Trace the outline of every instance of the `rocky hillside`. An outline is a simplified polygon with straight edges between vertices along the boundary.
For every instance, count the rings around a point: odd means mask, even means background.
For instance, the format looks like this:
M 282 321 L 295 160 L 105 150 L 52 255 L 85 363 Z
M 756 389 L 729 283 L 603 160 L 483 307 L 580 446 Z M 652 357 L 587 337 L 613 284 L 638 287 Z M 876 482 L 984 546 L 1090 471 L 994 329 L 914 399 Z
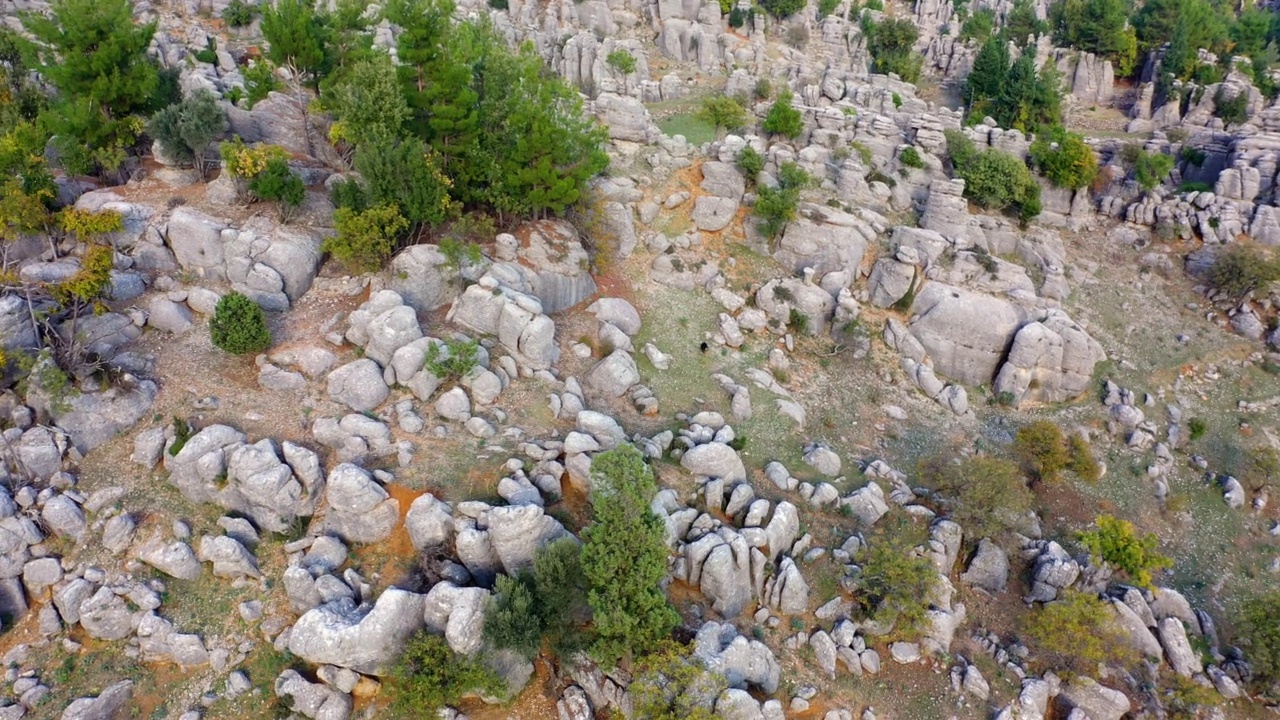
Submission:
M 241 0 L 0 0 L 0 362 L 0 658 L 0 719 L 245 718 L 636 718 L 654 720 L 1267 718 L 1280 707 L 1280 515 L 1269 499 L 1280 487 L 1280 104 L 1269 58 L 1271 9 L 1201 10 L 1201 0 L 922 1 L 568 0 L 249 2 Z

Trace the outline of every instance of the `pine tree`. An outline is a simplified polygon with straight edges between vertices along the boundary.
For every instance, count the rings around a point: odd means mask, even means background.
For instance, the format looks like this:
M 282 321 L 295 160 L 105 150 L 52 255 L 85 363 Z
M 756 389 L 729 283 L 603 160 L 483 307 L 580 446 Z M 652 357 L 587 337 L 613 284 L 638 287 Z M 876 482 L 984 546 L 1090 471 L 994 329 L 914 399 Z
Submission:
M 267 6 L 264 10 L 261 25 L 262 31 L 269 44 L 268 57 L 278 65 L 289 66 L 308 76 L 313 87 L 317 87 L 320 81 L 332 66 L 328 45 L 328 33 L 323 16 L 317 13 L 312 0 L 278 0 L 274 7 Z
M 983 44 L 976 57 L 972 68 L 962 90 L 962 100 L 968 106 L 971 123 L 981 120 L 983 116 L 990 113 L 988 106 L 991 100 L 1001 96 L 1009 73 L 1010 59 L 1007 42 L 998 37 L 993 37 Z
M 679 624 L 679 616 L 668 602 L 660 584 L 666 573 L 668 551 L 664 538 L 664 524 L 648 507 L 657 489 L 650 470 L 639 451 L 628 444 L 598 455 L 593 459 L 591 500 L 594 520 L 583 532 L 582 566 L 589 583 L 588 601 L 593 611 L 596 639 L 591 652 L 597 661 L 607 666 L 654 649 Z
M 28 12 L 21 15 L 21 21 L 38 43 L 39 72 L 69 101 L 74 100 L 91 103 L 109 118 L 117 118 L 147 107 L 159 84 L 159 76 L 155 63 L 145 54 L 155 31 L 155 24 L 136 26 L 132 18 L 133 8 L 130 0 L 53 0 L 49 17 Z
M 1022 54 L 1011 66 L 1008 77 L 997 100 L 997 108 L 995 118 L 1001 127 L 1021 129 L 1025 131 L 1030 129 L 1037 87 L 1037 76 L 1032 53 L 1027 52 Z

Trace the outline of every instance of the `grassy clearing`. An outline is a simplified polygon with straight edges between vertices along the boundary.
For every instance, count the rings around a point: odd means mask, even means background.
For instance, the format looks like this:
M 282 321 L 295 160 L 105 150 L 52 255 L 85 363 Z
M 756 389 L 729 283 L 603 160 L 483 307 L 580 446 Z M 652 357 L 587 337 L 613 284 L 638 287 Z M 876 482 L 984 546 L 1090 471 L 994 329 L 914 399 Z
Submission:
M 657 121 L 657 125 L 663 133 L 671 137 L 682 134 L 691 145 L 700 145 L 716 140 L 716 130 L 713 126 L 698 118 L 691 112 L 682 112 Z

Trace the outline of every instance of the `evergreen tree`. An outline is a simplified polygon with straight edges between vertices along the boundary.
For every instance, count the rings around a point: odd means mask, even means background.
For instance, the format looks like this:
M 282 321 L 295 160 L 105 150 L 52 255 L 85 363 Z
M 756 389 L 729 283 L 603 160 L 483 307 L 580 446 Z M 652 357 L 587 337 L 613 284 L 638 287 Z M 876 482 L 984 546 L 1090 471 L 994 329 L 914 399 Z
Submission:
M 998 37 L 993 37 L 986 41 L 979 50 L 969 75 L 961 91 L 961 98 L 968 107 L 970 122 L 976 122 L 991 112 L 988 106 L 991 100 L 1002 96 L 1011 64 L 1007 41 Z
M 1053 30 L 1055 42 L 1109 58 L 1116 64 L 1119 75 L 1126 76 L 1131 73 L 1136 59 L 1136 44 L 1133 30 L 1128 25 L 1129 9 L 1125 0 L 1059 0 L 1050 7 L 1049 22 Z
M 1001 127 L 1025 130 L 1030 129 L 1038 87 L 1034 58 L 1030 52 L 1025 52 L 1011 66 L 1008 77 L 1002 88 L 1001 93 L 996 100 L 996 111 L 995 118 Z
M 159 85 L 159 76 L 155 63 L 145 54 L 155 30 L 155 24 L 136 26 L 132 18 L 133 8 L 130 0 L 52 0 L 50 16 L 27 13 L 20 15 L 24 27 L 37 41 L 38 70 L 61 94 L 65 100 L 89 104 L 109 118 L 118 118 L 146 108 Z
M 664 524 L 649 508 L 657 489 L 652 474 L 640 452 L 630 445 L 622 445 L 615 449 L 598 455 L 593 459 L 591 500 L 594 520 L 583 532 L 582 566 L 589 584 L 588 601 L 592 609 L 596 637 L 591 653 L 597 661 L 608 666 L 656 648 L 679 623 L 679 616 L 669 604 L 660 584 L 666 572 L 668 550 L 664 538 Z
M 319 82 L 333 65 L 328 44 L 328 30 L 323 16 L 317 13 L 312 0 L 278 0 L 274 7 L 268 6 L 264 8 L 261 24 L 262 31 L 269 44 L 268 56 L 276 65 L 289 66 L 308 76 L 313 87 L 318 87 Z
M 376 138 L 395 138 L 401 136 L 410 113 L 398 82 L 396 70 L 390 57 L 384 53 L 375 53 L 371 57 L 357 62 L 326 94 L 327 102 L 339 124 L 335 134 L 357 146 Z
M 1029 37 L 1043 35 L 1047 30 L 1048 25 L 1037 17 L 1035 7 L 1030 0 L 1015 0 L 1011 9 L 1006 18 L 1001 34 L 1005 40 L 1012 41 L 1021 44 L 1025 43 Z

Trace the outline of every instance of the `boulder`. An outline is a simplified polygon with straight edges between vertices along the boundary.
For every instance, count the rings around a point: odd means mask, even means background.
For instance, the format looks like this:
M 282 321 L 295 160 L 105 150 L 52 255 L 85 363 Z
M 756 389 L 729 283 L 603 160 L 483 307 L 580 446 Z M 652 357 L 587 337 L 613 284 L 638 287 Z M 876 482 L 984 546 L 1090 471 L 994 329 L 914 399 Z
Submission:
M 62 720 L 117 720 L 122 717 L 132 698 L 133 681 L 126 679 L 113 684 L 104 689 L 97 697 L 80 698 L 73 701 L 65 708 L 61 716 Z
M 737 452 L 725 443 L 711 442 L 691 448 L 681 456 L 681 465 L 693 475 L 721 479 L 728 483 L 745 482 L 747 479 L 745 467 Z
M 629 336 L 634 336 L 641 330 L 642 320 L 637 310 L 630 302 L 620 298 L 600 298 L 587 307 L 587 311 L 595 316 L 597 320 L 614 325 Z
M 457 295 L 457 288 L 453 281 L 456 270 L 449 268 L 447 259 L 435 245 L 421 244 L 408 247 L 393 258 L 383 275 L 386 287 L 398 293 L 403 299 L 404 303 L 420 313 L 432 312 L 450 303 Z
M 641 380 L 633 355 L 619 348 L 597 363 L 584 375 L 584 387 L 601 395 L 613 398 L 621 397 L 632 386 Z
M 300 617 L 289 634 L 288 651 L 312 664 L 326 664 L 349 668 L 364 674 L 381 675 L 388 671 L 403 649 L 404 643 L 424 625 L 424 596 L 393 587 L 385 590 L 372 607 L 365 605 L 357 607 L 350 599 L 343 599 L 309 610 Z
M 1092 679 L 1085 676 L 1075 676 L 1063 685 L 1060 698 L 1068 707 L 1081 710 L 1092 720 L 1119 720 L 1132 709 L 1130 702 L 1124 693 L 1104 686 Z
M 700 230 L 710 232 L 717 232 L 727 227 L 736 216 L 739 206 L 739 202 L 733 199 L 711 196 L 701 196 L 697 198 L 691 215 L 694 225 Z
M 81 602 L 78 609 L 79 621 L 88 636 L 99 640 L 114 641 L 122 640 L 130 635 L 134 629 L 133 614 L 123 599 L 116 595 L 110 588 L 102 587 L 95 593 Z
M 157 295 L 151 300 L 147 320 L 148 325 L 157 329 L 174 334 L 183 334 L 192 327 L 192 314 L 185 304 L 174 302 L 166 297 Z
M 328 377 L 328 391 L 331 398 L 335 401 L 345 405 L 358 412 L 370 411 L 379 406 L 389 396 L 389 389 L 384 381 L 382 370 L 374 360 L 367 358 L 361 358 L 335 369 Z
M 532 568 L 534 557 L 541 548 L 558 539 L 571 536 L 558 520 L 546 514 L 541 506 L 529 504 L 493 507 L 486 513 L 490 542 L 501 563 L 506 574 L 513 576 Z
M 201 538 L 197 555 L 199 561 L 212 563 L 213 576 L 223 578 L 260 577 L 260 573 L 255 558 L 240 542 L 229 536 L 206 536 Z
M 398 305 L 379 314 L 369 321 L 365 330 L 368 340 L 364 347 L 365 355 L 384 367 L 390 364 L 393 354 L 402 347 L 423 337 L 415 310 L 407 305 Z
M 199 578 L 201 573 L 201 564 L 190 546 L 178 540 L 168 544 L 158 539 L 153 539 L 139 548 L 137 554 L 139 560 L 173 577 L 184 580 L 194 580 Z
M 287 669 L 275 680 L 274 689 L 276 696 L 282 699 L 292 712 L 314 720 L 347 720 L 351 715 L 353 704 L 351 696 L 341 692 L 324 683 L 311 683 L 295 670 Z
M 452 510 L 448 504 L 439 500 L 428 492 L 414 499 L 406 515 L 405 525 L 414 548 L 418 550 L 447 544 L 453 536 L 453 523 Z
M 1062 312 L 1054 309 L 1045 319 L 1025 325 L 1017 332 L 1007 358 L 995 379 L 993 389 L 997 394 L 1011 393 L 1016 404 L 1028 400 L 1036 402 L 1062 402 L 1073 398 L 1091 388 L 1094 366 L 1107 356 L 1100 344 Z
M 1203 665 L 1199 656 L 1191 646 L 1183 622 L 1174 617 L 1167 617 L 1159 621 L 1157 628 L 1160 644 L 1163 648 L 1170 665 L 1178 675 L 1188 678 L 1203 672 Z
M 1025 311 L 1005 300 L 936 282 L 929 282 L 919 291 L 911 307 L 910 331 L 932 360 L 934 369 L 941 375 L 968 385 L 990 384 L 1017 331 L 1025 320 Z
M 390 497 L 365 469 L 349 463 L 343 463 L 334 468 L 329 475 L 326 493 L 329 510 L 325 517 L 325 524 L 328 531 L 349 542 L 365 543 L 378 542 L 388 538 L 399 521 L 399 501 Z
M 1005 553 L 998 545 L 987 538 L 982 538 L 979 542 L 978 548 L 965 571 L 960 577 L 962 582 L 995 593 L 1003 593 L 1007 584 L 1009 569 L 1009 562 Z

